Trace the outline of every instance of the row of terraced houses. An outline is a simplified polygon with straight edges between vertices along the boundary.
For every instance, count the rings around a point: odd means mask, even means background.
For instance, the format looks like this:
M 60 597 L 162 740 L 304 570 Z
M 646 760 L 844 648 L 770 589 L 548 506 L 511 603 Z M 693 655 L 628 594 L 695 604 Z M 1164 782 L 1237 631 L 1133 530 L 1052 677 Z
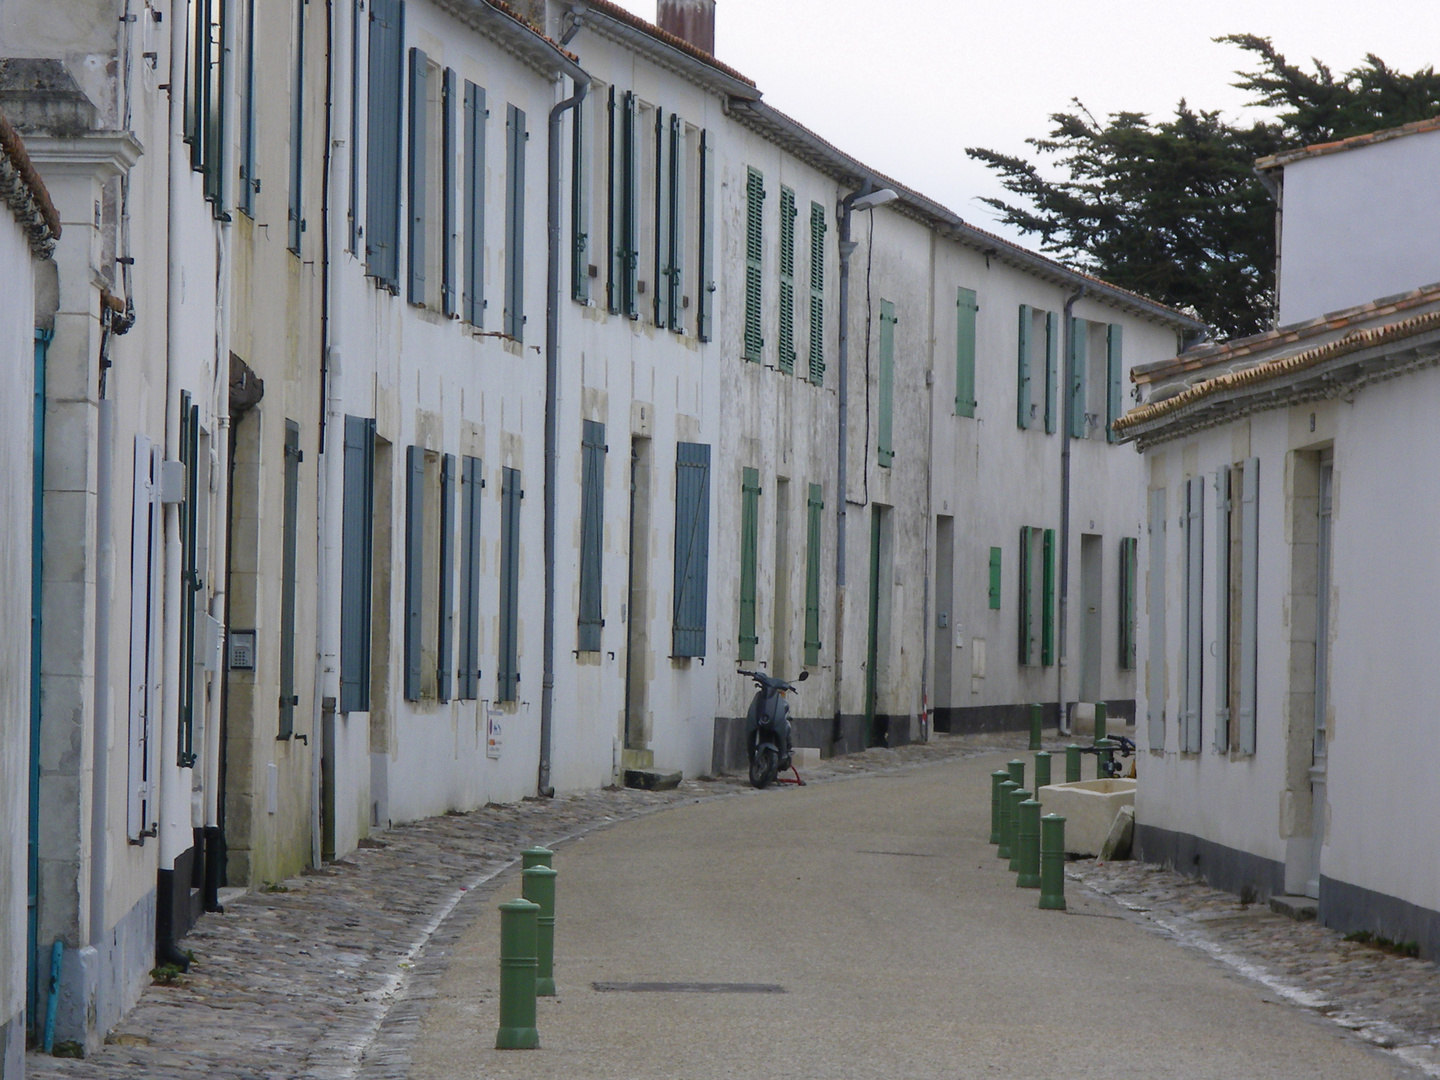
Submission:
M 184 963 L 176 942 L 230 888 L 260 887 L 347 852 L 393 822 L 663 773 L 703 774 L 743 765 L 744 667 L 810 677 L 797 698 L 798 742 L 828 754 L 1026 722 L 1030 705 L 1099 701 L 1133 716 L 1145 495 L 1141 457 L 1115 440 L 1134 366 L 1173 358 L 1199 323 L 999 239 L 848 155 L 765 102 L 758 86 L 713 57 L 714 0 L 662 0 L 658 26 L 602 0 L 363 0 L 327 6 L 275 0 L 59 0 L 17 5 L 0 27 L 0 108 L 5 134 L 3 482 L 10 519 L 0 656 L 0 1061 L 17 1077 L 26 1036 L 54 1002 L 56 1038 L 94 1045 L 136 998 L 157 960 Z

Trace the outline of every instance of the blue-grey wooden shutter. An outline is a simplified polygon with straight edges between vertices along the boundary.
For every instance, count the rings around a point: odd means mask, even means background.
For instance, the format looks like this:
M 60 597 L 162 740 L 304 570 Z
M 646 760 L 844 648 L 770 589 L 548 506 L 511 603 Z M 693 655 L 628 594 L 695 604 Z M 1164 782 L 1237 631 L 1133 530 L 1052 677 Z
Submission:
M 810 218 L 810 297 L 809 320 L 809 378 L 814 385 L 822 385 L 825 371 L 825 295 L 825 237 L 827 230 L 826 212 L 824 206 L 817 202 L 812 202 Z
M 369 37 L 367 109 L 367 185 L 365 239 L 367 273 L 392 291 L 398 290 L 399 269 L 401 125 L 404 88 L 404 0 L 371 0 Z
M 409 263 L 407 286 L 407 299 L 411 304 L 423 305 L 425 301 L 426 223 L 426 175 L 428 158 L 427 137 L 428 58 L 424 51 L 414 47 L 409 50 L 408 178 L 409 207 L 407 240 Z
M 698 337 L 704 343 L 713 339 L 716 296 L 715 259 L 718 176 L 715 171 L 715 154 L 711 135 L 707 130 L 701 132 L 699 191 L 699 212 L 700 216 L 699 243 L 700 278 L 697 284 L 698 296 Z
M 1230 594 L 1232 576 L 1230 542 L 1232 527 L 1231 470 L 1229 466 L 1220 466 L 1215 475 L 1216 498 L 1215 533 L 1215 650 L 1215 719 L 1214 748 L 1222 753 L 1230 749 L 1230 693 L 1233 677 L 1231 669 L 1231 627 Z
M 1033 644 L 1034 640 L 1033 625 L 1034 614 L 1031 599 L 1031 527 L 1021 526 L 1019 536 L 1018 565 L 1019 576 L 1018 593 L 1018 661 L 1022 666 L 1033 663 Z
M 668 172 L 665 145 L 666 124 L 663 110 L 658 107 L 654 110 L 655 121 L 653 134 L 654 162 L 653 188 L 654 194 L 654 228 L 652 317 L 656 327 L 668 327 L 670 284 L 669 266 L 671 211 L 672 192 L 668 183 Z
M 757 363 L 762 361 L 763 337 L 762 314 L 763 204 L 765 193 L 762 173 L 750 167 L 747 171 L 746 204 L 746 260 L 745 279 L 743 359 Z
M 1115 443 L 1117 438 L 1112 425 L 1123 413 L 1122 396 L 1122 353 L 1123 325 L 1113 323 L 1108 325 L 1107 340 L 1107 409 L 1106 436 L 1107 442 Z
M 478 698 L 479 671 L 481 517 L 483 481 L 481 459 L 467 455 L 462 458 L 461 479 L 461 513 L 462 517 L 461 554 L 461 609 L 459 655 L 457 663 L 458 699 L 471 700 Z
M 1242 475 L 1241 534 L 1241 600 L 1239 738 L 1241 753 L 1254 755 L 1257 744 L 1258 597 L 1259 495 L 1258 456 L 1244 460 Z
M 454 527 L 456 472 L 456 457 L 452 454 L 444 454 L 441 460 L 440 489 L 440 515 L 437 668 L 437 698 L 443 702 L 450 700 L 452 685 L 452 660 L 454 648 Z
M 676 506 L 672 627 L 672 654 L 677 657 L 706 656 L 710 479 L 710 445 L 680 442 L 677 446 Z
M 1180 720 L 1181 751 L 1191 753 L 1199 752 L 1201 745 L 1201 716 L 1203 693 L 1203 544 L 1205 488 L 1205 477 L 1197 476 L 1186 481 L 1186 506 L 1184 520 L 1185 559 L 1186 571 L 1184 603 L 1185 685 L 1183 707 Z
M 347 414 L 344 426 L 340 640 L 340 691 L 339 710 L 343 713 L 369 711 L 370 705 L 371 605 L 374 474 L 374 442 L 375 420 Z
M 877 464 L 881 467 L 890 467 L 894 457 L 893 422 L 894 356 L 894 329 L 897 322 L 893 303 L 882 299 L 880 305 L 878 384 L 877 391 Z
M 605 444 L 605 424 L 584 419 L 582 426 L 581 540 L 579 570 L 578 648 L 582 651 L 598 651 L 602 648 L 603 604 L 602 581 L 603 532 Z
M 1087 320 L 1072 317 L 1070 325 L 1071 359 L 1071 384 L 1069 388 L 1069 435 L 1074 438 L 1083 438 L 1087 436 L 1086 413 L 1087 395 L 1088 335 L 1089 324 Z
M 1151 491 L 1149 496 L 1147 597 L 1146 604 L 1149 633 L 1146 680 L 1147 690 L 1147 737 L 1149 749 L 1160 750 L 1164 749 L 1164 719 L 1166 703 L 1166 574 L 1166 492 L 1163 487 Z
M 592 107 L 588 96 L 572 113 L 571 196 L 571 275 L 572 299 L 588 304 L 590 297 L 589 272 L 590 250 L 589 238 L 591 209 L 590 205 L 591 177 Z
M 756 631 L 757 617 L 758 512 L 761 489 L 758 469 L 745 467 L 742 472 L 742 501 L 740 587 L 739 592 L 739 660 L 754 661 L 758 636 Z
M 421 695 L 421 667 L 424 539 L 424 523 L 425 451 L 422 446 L 407 446 L 405 526 L 404 537 L 405 559 L 404 644 L 404 697 L 409 700 L 419 700 Z
M 1046 347 L 1044 401 L 1045 415 L 1045 430 L 1047 434 L 1055 434 L 1058 423 L 1057 394 L 1058 372 L 1058 353 L 1060 345 L 1059 316 L 1056 312 L 1046 312 Z
M 488 115 L 485 90 L 468 81 L 465 85 L 465 132 L 464 197 L 466 210 L 464 230 L 464 291 L 462 307 L 463 318 L 476 327 L 484 326 L 484 255 L 485 233 L 484 215 L 485 185 L 486 121 Z
M 669 209 L 668 235 L 669 239 L 668 270 L 668 326 L 677 333 L 684 333 L 684 265 L 687 181 L 685 150 L 685 126 L 679 115 L 671 114 L 670 120 L 669 189 L 668 205 Z
M 1017 384 L 1017 426 L 1022 429 L 1029 429 L 1032 405 L 1030 359 L 1032 320 L 1030 305 L 1020 304 L 1018 313 Z
M 240 149 L 238 199 L 238 209 L 250 216 L 254 217 L 254 197 L 260 186 L 256 165 L 255 77 L 256 55 L 256 3 L 249 3 L 245 14 L 243 70 L 241 76 L 243 100 L 240 128 Z M 353 204 L 354 186 L 352 182 L 352 230 L 356 209 Z M 355 170 L 356 156 L 351 153 L 352 178 Z M 354 129 L 355 104 L 352 99 L 352 133 Z M 358 63 L 358 47 L 352 59 Z M 354 244 L 352 231 L 352 249 Z
M 503 702 L 517 700 L 520 675 L 518 667 L 518 580 L 520 503 L 523 496 L 520 470 L 502 467 L 501 517 L 500 597 L 498 655 L 498 677 L 497 700 Z
M 299 466 L 303 456 L 300 446 L 300 430 L 297 422 L 287 419 L 285 423 L 284 450 L 280 636 L 280 673 L 279 738 L 289 738 L 293 734 L 295 708 L 298 702 L 295 686 L 295 653 Z
M 820 630 L 820 579 L 823 515 L 824 504 L 821 484 L 811 483 L 808 491 L 807 510 L 806 574 L 805 595 L 805 636 L 804 640 L 805 664 L 810 667 L 818 663 L 820 650 L 822 646 Z
M 612 86 L 609 90 L 607 107 L 608 125 L 607 154 L 607 309 L 612 315 L 621 312 L 622 284 L 624 276 L 624 160 L 623 156 L 624 124 L 622 113 L 623 100 L 617 100 L 617 90 Z
M 955 413 L 959 416 L 974 417 L 977 403 L 975 377 L 976 349 L 976 329 L 978 306 L 975 290 L 957 288 Z
M 517 341 L 523 341 L 525 320 L 523 291 L 525 263 L 524 243 L 525 195 L 525 147 L 527 138 L 525 112 L 511 104 L 507 106 L 507 220 L 506 255 L 505 333 Z
M 621 311 L 633 319 L 639 317 L 638 296 L 638 272 L 641 205 L 640 200 L 642 157 L 640 149 L 641 131 L 638 100 L 633 92 L 626 91 L 624 99 L 622 162 L 624 175 L 623 196 L 623 227 Z
M 305 152 L 303 144 L 305 108 L 305 56 L 304 41 L 306 4 L 296 4 L 296 39 L 293 74 L 290 88 L 291 96 L 289 183 L 287 219 L 287 246 L 292 252 L 299 253 L 302 233 L 304 229 L 302 180 Z M 213 193 L 218 194 L 219 171 L 208 178 L 207 193 L 213 183 Z M 219 41 L 213 43 L 214 51 L 225 54 Z M 210 27 L 206 25 L 203 30 L 208 39 Z M 223 100 L 223 95 L 216 93 L 217 100 Z M 216 139 L 217 145 L 223 144 L 223 140 Z
M 457 186 L 455 180 L 457 75 L 454 69 L 448 67 L 444 69 L 441 91 L 442 140 L 441 184 L 442 219 L 441 240 L 441 294 L 442 312 L 447 317 L 453 317 L 458 313 L 456 281 L 457 217 Z
M 795 300 L 794 275 L 796 200 L 794 191 L 782 185 L 780 198 L 779 293 L 778 363 L 781 372 L 792 375 L 796 356 L 794 345 L 794 322 Z

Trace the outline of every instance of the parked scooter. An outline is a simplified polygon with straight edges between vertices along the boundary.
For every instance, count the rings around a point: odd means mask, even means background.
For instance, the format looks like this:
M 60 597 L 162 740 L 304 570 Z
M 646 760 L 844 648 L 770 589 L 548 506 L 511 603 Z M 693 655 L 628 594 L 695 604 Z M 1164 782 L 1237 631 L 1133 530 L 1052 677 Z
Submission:
M 756 788 L 763 789 L 773 782 L 780 771 L 791 768 L 793 754 L 789 707 L 784 695 L 797 689 L 792 684 L 754 670 L 742 670 L 737 673 L 749 677 L 757 684 L 757 690 L 750 704 L 747 715 L 746 738 L 750 783 Z M 806 681 L 809 672 L 803 670 L 796 682 Z

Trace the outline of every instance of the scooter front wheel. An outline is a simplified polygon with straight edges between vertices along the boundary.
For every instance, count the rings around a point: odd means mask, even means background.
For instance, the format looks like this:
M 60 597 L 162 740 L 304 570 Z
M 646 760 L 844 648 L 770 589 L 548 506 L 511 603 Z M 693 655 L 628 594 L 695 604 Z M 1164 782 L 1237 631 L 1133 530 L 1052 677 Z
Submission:
M 775 747 L 769 743 L 762 742 L 756 748 L 750 762 L 749 773 L 750 782 L 756 789 L 763 789 L 774 781 L 779 771 L 779 756 Z

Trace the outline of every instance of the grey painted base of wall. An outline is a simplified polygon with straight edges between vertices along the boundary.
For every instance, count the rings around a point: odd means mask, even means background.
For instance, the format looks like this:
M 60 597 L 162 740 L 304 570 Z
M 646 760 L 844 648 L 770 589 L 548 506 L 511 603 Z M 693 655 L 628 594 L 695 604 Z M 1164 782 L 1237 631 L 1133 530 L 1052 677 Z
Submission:
M 1256 900 L 1263 900 L 1274 894 L 1284 894 L 1284 867 L 1281 862 L 1261 857 L 1188 834 L 1163 829 L 1136 822 L 1134 848 L 1137 859 L 1166 866 L 1182 874 L 1202 879 L 1215 888 L 1241 895 L 1252 889 Z
M 1005 731 L 1024 731 L 1029 729 L 1031 702 L 998 705 L 957 707 L 936 707 L 931 711 L 935 732 L 955 734 L 968 734 Z M 1115 699 L 1106 702 L 1108 717 L 1117 725 L 1133 725 L 1136 712 L 1135 699 Z M 1043 728 L 1058 729 L 1059 705 L 1055 701 L 1041 702 Z
M 1325 925 L 1343 933 L 1365 930 L 1395 942 L 1417 943 L 1421 958 L 1430 961 L 1440 958 L 1440 913 L 1392 896 L 1321 875 L 1318 919 Z
M 89 1053 L 102 1043 L 105 1035 L 138 1000 L 141 992 L 149 981 L 149 973 L 155 966 L 156 893 L 153 889 L 119 920 L 100 943 L 80 949 L 67 949 L 63 958 L 56 1021 L 56 1042 L 72 1041 L 81 1042 Z
M 862 715 L 842 715 L 837 725 L 835 718 L 792 718 L 792 742 L 795 747 L 818 747 L 823 758 L 861 751 L 868 747 L 866 719 Z M 716 775 L 742 773 L 748 768 L 745 744 L 745 717 L 716 717 L 714 727 L 711 772 Z M 876 730 L 882 740 L 878 745 L 895 747 L 915 741 L 915 718 L 908 716 L 882 716 L 876 716 Z
M 0 1024 L 0 1080 L 23 1080 L 24 1072 L 24 1057 L 26 1038 L 26 1028 L 25 1015 L 23 1011 Z

